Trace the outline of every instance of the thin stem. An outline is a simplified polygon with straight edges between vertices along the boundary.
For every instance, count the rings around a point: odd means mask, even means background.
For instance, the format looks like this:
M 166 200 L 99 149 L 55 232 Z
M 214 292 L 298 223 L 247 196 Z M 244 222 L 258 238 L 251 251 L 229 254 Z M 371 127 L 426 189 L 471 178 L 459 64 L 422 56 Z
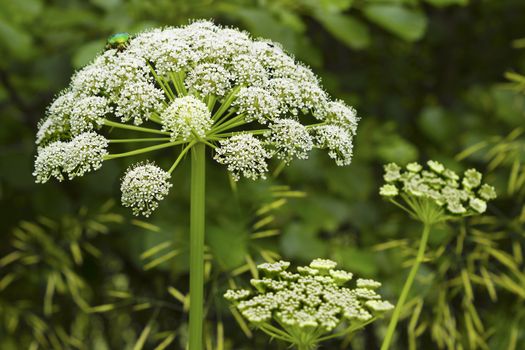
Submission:
M 152 146 L 138 149 L 131 151 L 122 153 L 112 154 L 108 155 L 104 157 L 104 160 L 108 160 L 118 158 L 130 156 L 132 156 L 157 150 L 174 146 L 184 143 L 186 142 L 184 141 L 177 141 L 175 142 L 170 142 Z
M 329 123 L 325 122 L 320 122 L 322 123 L 317 123 L 308 125 L 307 124 L 306 129 L 309 129 L 319 126 L 327 125 Z
M 150 70 L 156 81 L 160 86 L 162 88 L 166 95 L 171 101 L 174 100 L 175 96 L 172 91 L 169 85 L 165 84 L 164 80 L 157 75 L 155 71 L 151 65 L 149 65 Z
M 216 121 L 212 129 L 212 132 L 216 133 L 226 126 L 238 122 L 245 119 L 245 114 L 239 114 L 230 119 L 226 119 L 226 118 L 219 120 L 221 121 Z
M 183 158 L 184 156 L 191 148 L 195 143 L 195 141 L 194 141 L 192 142 L 191 142 L 184 148 L 175 161 L 171 167 L 168 171 L 171 174 L 175 169 Z
M 184 84 L 184 72 L 175 72 L 177 73 L 170 72 L 169 74 L 173 84 L 179 96 L 183 96 L 187 95 L 187 90 Z
M 216 121 L 215 119 L 212 120 L 215 120 L 215 125 L 219 125 L 223 123 L 223 121 L 228 119 L 231 115 L 237 112 L 236 109 L 232 108 L 229 112 L 218 117 L 217 117 Z
M 261 330 L 272 337 L 283 341 L 290 342 L 294 340 L 287 335 L 282 335 L 267 327 L 267 325 L 263 325 L 258 328 Z
M 131 125 L 124 124 L 107 120 L 103 120 L 103 125 L 107 126 L 112 127 L 130 130 L 143 132 L 150 133 L 166 135 L 170 135 L 170 133 L 168 132 L 155 129 L 148 128 Z
M 392 341 L 400 315 L 402 311 L 405 302 L 408 296 L 410 290 L 420 265 L 424 258 L 424 255 L 429 235 L 431 227 L 431 225 L 425 222 L 417 254 L 416 259 L 411 269 L 403 287 L 402 291 L 394 311 L 388 327 L 386 335 L 381 346 L 381 350 L 388 350 Z
M 205 145 L 201 143 L 197 143 L 192 149 L 191 174 L 191 194 L 190 217 L 190 304 L 189 327 L 189 350 L 202 350 L 203 342 L 202 334 L 203 332 L 203 317 L 204 319 L 203 306 L 204 274 L 204 247 L 205 225 Z
M 212 112 L 214 107 L 217 100 L 217 97 L 214 95 L 208 95 L 206 100 L 207 106 L 210 112 Z
M 402 209 L 412 216 L 413 218 L 418 219 L 417 215 L 414 212 L 414 211 L 408 208 L 397 201 L 393 199 L 390 199 L 391 202 L 395 205 Z
M 221 137 L 229 137 L 240 134 L 245 133 L 249 133 L 253 135 L 262 135 L 270 131 L 269 129 L 261 129 L 257 130 L 248 130 L 240 132 L 236 132 L 220 133 L 214 134 L 214 136 Z
M 218 148 L 213 144 L 210 142 L 206 140 L 201 140 L 199 141 L 205 144 L 214 149 Z
M 240 89 L 240 86 L 236 86 L 236 87 L 232 89 L 224 99 L 224 101 L 219 108 L 215 113 L 212 118 L 213 120 L 217 121 L 227 110 L 231 105 Z
M 365 322 L 355 325 L 351 325 L 342 331 L 337 333 L 322 337 L 318 338 L 317 341 L 320 342 L 335 338 L 340 337 L 347 334 L 350 334 L 359 329 L 360 329 L 373 322 L 378 318 L 374 317 L 369 320 Z
M 154 112 L 149 115 L 149 120 L 160 125 L 163 125 L 162 121 L 160 117 L 157 113 Z
M 212 135 L 214 135 L 227 130 L 232 129 L 239 126 L 247 124 L 246 120 L 241 120 L 236 117 L 222 124 L 213 130 L 212 128 Z
M 283 171 L 287 164 L 285 161 L 281 161 L 272 174 L 272 177 L 275 178 Z
M 274 333 L 279 335 L 284 338 L 288 341 L 293 341 L 292 337 L 289 334 L 282 330 L 272 325 L 272 324 L 267 323 L 260 326 L 266 328 Z
M 151 142 L 168 141 L 171 139 L 169 138 L 141 138 L 129 139 L 125 138 L 127 139 L 111 139 L 107 141 L 110 143 L 127 143 L 146 142 Z

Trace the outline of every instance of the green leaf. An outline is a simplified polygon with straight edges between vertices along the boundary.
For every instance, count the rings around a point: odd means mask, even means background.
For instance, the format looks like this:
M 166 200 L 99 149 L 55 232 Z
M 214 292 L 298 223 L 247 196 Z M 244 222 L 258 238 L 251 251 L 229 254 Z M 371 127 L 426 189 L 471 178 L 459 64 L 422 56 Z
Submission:
M 424 0 L 428 3 L 434 6 L 439 7 L 444 7 L 452 5 L 460 5 L 464 6 L 468 5 L 469 1 L 470 0 Z
M 39 15 L 43 9 L 43 5 L 41 0 L 28 0 L 20 1 L 4 0 L 0 0 L 0 8 L 3 10 L 0 12 L 0 16 L 8 20 L 12 23 L 22 23 L 27 22 L 33 19 Z
M 368 47 L 370 43 L 370 34 L 368 29 L 365 24 L 353 17 L 337 13 L 318 12 L 313 15 L 324 27 L 328 31 L 336 38 L 344 43 L 351 48 L 356 49 L 362 49 Z
M 385 4 L 383 5 L 378 4 L 368 6 L 363 10 L 364 15 L 371 21 L 407 41 L 415 41 L 421 38 L 425 32 L 427 25 L 427 20 L 425 16 L 421 11 L 410 9 L 396 5 Z
M 457 124 L 455 119 L 447 114 L 444 109 L 439 106 L 431 106 L 423 109 L 418 119 L 418 125 L 423 132 L 428 138 L 438 142 L 445 142 L 450 135 L 455 133 L 454 126 Z
M 331 258 L 340 263 L 342 268 L 343 268 L 363 276 L 373 276 L 377 274 L 378 267 L 375 258 L 375 254 L 372 252 L 352 247 L 337 246 L 333 252 Z
M 234 224 L 223 226 L 222 227 L 214 226 L 209 227 L 206 233 L 206 240 L 210 247 L 214 257 L 223 269 L 231 269 L 237 267 L 245 262 L 245 257 L 247 254 L 247 241 L 248 237 L 245 229 Z
M 418 156 L 418 149 L 411 143 L 400 136 L 395 134 L 393 135 L 388 135 L 378 144 L 377 149 L 377 156 L 385 162 L 394 162 L 402 164 L 417 160 Z
M 73 66 L 76 68 L 80 68 L 86 65 L 92 61 L 95 57 L 104 47 L 104 40 L 96 40 L 87 43 L 81 46 L 74 54 L 72 60 Z
M 32 39 L 30 35 L 24 31 L 12 25 L 6 21 L 0 18 L 0 52 L 4 47 L 12 55 L 17 58 L 26 58 L 30 55 L 32 47 Z
M 354 0 L 301 0 L 309 6 L 315 8 L 319 8 L 325 11 L 332 12 L 340 12 L 348 9 L 353 5 Z
M 284 233 L 281 242 L 281 248 L 283 253 L 286 257 L 302 259 L 306 261 L 327 255 L 327 250 L 326 244 L 322 240 L 318 238 L 313 230 L 305 231 L 309 229 L 296 224 L 290 226 Z
M 297 37 L 299 36 L 287 26 L 280 21 L 270 12 L 262 8 L 234 6 L 235 5 L 226 4 L 221 7 L 230 15 L 236 17 L 245 24 L 245 25 L 253 35 L 271 39 L 280 43 L 290 52 L 295 53 Z

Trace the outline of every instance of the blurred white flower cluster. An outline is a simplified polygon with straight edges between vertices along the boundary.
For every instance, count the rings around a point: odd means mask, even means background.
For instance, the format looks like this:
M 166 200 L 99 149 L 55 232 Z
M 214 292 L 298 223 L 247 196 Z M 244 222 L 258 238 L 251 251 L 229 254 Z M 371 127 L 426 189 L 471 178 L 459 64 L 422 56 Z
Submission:
M 215 159 L 226 166 L 236 180 L 242 176 L 253 179 L 264 178 L 268 168 L 268 160 L 274 157 L 287 164 L 294 159 L 306 159 L 313 148 L 327 149 L 329 155 L 339 165 L 348 165 L 352 157 L 352 139 L 356 132 L 358 120 L 355 110 L 341 101 L 332 101 L 313 72 L 284 51 L 280 45 L 266 40 L 252 38 L 248 33 L 231 28 L 222 27 L 207 21 L 197 21 L 185 26 L 150 30 L 131 37 L 124 45 L 106 50 L 73 76 L 69 87 L 58 96 L 48 109 L 46 117 L 40 122 L 36 140 L 38 147 L 35 174 L 38 182 L 45 182 L 52 176 L 61 180 L 66 173 L 70 178 L 98 168 L 106 152 L 90 151 L 87 147 L 74 149 L 80 152 L 96 152 L 96 161 L 90 155 L 77 153 L 77 164 L 73 166 L 72 160 L 65 157 L 64 148 L 82 135 L 108 134 L 127 129 L 137 133 L 153 132 L 169 136 L 169 141 L 176 144 L 203 142 L 215 149 Z M 100 135 L 98 148 L 105 143 Z
M 381 283 L 366 279 L 357 279 L 355 289 L 346 286 L 353 277 L 352 273 L 342 270 L 336 270 L 336 262 L 324 259 L 315 259 L 307 266 L 297 268 L 297 273 L 286 271 L 291 263 L 283 261 L 261 264 L 257 269 L 265 276 L 259 279 L 252 279 L 251 283 L 255 290 L 228 290 L 224 295 L 251 324 L 269 333 L 281 334 L 273 330 L 276 325 L 284 332 L 283 338 L 295 344 L 314 345 L 325 338 L 327 334 L 337 329 L 342 332 L 337 335 L 345 335 L 354 331 L 371 322 L 394 306 L 387 301 L 383 301 L 375 290 L 380 287 Z
M 427 162 L 428 169 L 417 163 L 409 163 L 404 170 L 395 163 L 385 165 L 384 179 L 387 183 L 380 188 L 380 195 L 393 199 L 400 196 L 411 206 L 413 211 L 420 211 L 425 208 L 414 208 L 414 198 L 425 199 L 441 208 L 449 215 L 460 216 L 485 213 L 487 206 L 487 201 L 497 198 L 495 188 L 487 184 L 482 184 L 482 174 L 473 168 L 465 171 L 462 178 L 453 171 L 444 167 L 441 163 L 432 160 Z

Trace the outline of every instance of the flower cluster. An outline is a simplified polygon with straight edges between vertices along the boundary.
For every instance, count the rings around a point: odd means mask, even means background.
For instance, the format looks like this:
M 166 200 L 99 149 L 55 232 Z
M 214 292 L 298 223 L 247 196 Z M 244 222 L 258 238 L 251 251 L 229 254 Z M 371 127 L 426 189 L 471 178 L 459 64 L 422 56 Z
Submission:
M 432 160 L 427 162 L 428 169 L 417 163 L 409 163 L 404 170 L 395 163 L 385 165 L 384 179 L 387 183 L 380 188 L 380 194 L 385 197 L 393 199 L 399 196 L 412 206 L 414 198 L 427 200 L 440 208 L 449 215 L 460 216 L 485 213 L 487 206 L 487 202 L 497 197 L 494 187 L 487 184 L 482 184 L 482 174 L 473 168 L 465 171 L 462 178 L 453 171 L 444 167 L 441 163 Z
M 241 175 L 249 179 L 265 178 L 265 174 L 267 170 L 267 159 L 271 155 L 263 146 L 260 140 L 255 137 L 250 133 L 236 135 L 224 140 L 220 140 L 220 147 L 216 149 L 215 160 L 221 164 L 225 164 L 235 180 L 239 179 Z
M 169 189 L 173 186 L 169 182 L 170 174 L 153 164 L 137 164 L 128 169 L 122 181 L 121 188 L 122 196 L 121 200 L 125 207 L 131 207 L 134 215 L 142 214 L 147 217 L 158 207 L 158 202 L 168 195 Z
M 257 268 L 265 276 L 259 279 L 252 279 L 251 283 L 255 290 L 228 290 L 225 295 L 248 321 L 265 332 L 292 343 L 312 346 L 329 333 L 337 328 L 349 332 L 371 322 L 383 313 L 392 309 L 394 305 L 382 300 L 376 290 L 381 284 L 373 280 L 357 279 L 355 289 L 346 286 L 353 276 L 350 272 L 335 269 L 337 264 L 331 260 L 315 259 L 308 266 L 298 267 L 297 273 L 287 271 L 290 263 L 283 261 L 261 264 Z M 282 333 L 274 331 L 274 324 L 282 327 Z
M 67 174 L 68 178 L 72 179 L 78 176 L 83 176 L 85 173 L 99 169 L 102 165 L 104 157 L 108 154 L 107 150 L 108 142 L 104 137 L 93 132 L 87 132 L 75 136 L 70 142 L 57 141 L 53 142 L 45 147 L 39 149 L 35 162 L 35 169 L 33 174 L 36 178 L 36 183 L 44 183 L 48 181 L 51 176 L 60 181 L 64 180 L 64 174 Z
M 213 122 L 211 119 L 211 114 L 205 104 L 200 100 L 190 95 L 184 97 L 176 98 L 164 111 L 160 117 L 163 124 L 163 130 L 171 132 L 171 140 L 175 141 L 179 139 L 187 140 L 193 135 L 203 139 L 206 134 L 211 128 Z
M 278 44 L 270 41 L 252 38 L 248 33 L 216 25 L 208 21 L 196 21 L 186 26 L 155 29 L 133 36 L 124 44 L 115 49 L 109 44 L 106 50 L 73 76 L 70 84 L 55 100 L 48 109 L 45 118 L 40 122 L 35 141 L 40 148 L 35 167 L 37 181 L 42 182 L 51 176 L 61 179 L 64 169 L 60 150 L 81 134 L 111 132 L 111 128 L 166 135 L 173 146 L 184 143 L 203 142 L 215 149 L 215 159 L 226 166 L 236 180 L 242 176 L 253 179 L 264 178 L 268 168 L 267 161 L 274 157 L 287 164 L 294 159 L 306 159 L 313 148 L 325 149 L 338 165 L 349 165 L 352 157 L 352 140 L 356 132 L 358 119 L 355 110 L 341 101 L 332 101 L 313 72 L 290 55 Z M 76 155 L 87 164 L 77 164 L 73 177 L 99 167 L 99 163 L 90 164 L 88 153 L 82 156 Z M 121 154 L 132 155 L 158 148 L 146 148 Z M 134 134 L 129 142 L 140 142 Z

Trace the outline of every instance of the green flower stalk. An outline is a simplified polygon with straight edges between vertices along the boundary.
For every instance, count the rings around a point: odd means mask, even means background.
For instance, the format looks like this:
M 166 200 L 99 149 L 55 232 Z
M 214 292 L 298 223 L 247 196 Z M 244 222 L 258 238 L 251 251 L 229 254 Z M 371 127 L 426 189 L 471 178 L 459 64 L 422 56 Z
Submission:
M 337 265 L 334 261 L 322 259 L 314 259 L 309 266 L 297 267 L 297 273 L 286 271 L 291 263 L 284 261 L 260 264 L 257 268 L 265 277 L 258 279 L 253 279 L 249 282 L 256 290 L 239 289 L 227 291 L 224 296 L 253 326 L 274 338 L 289 343 L 300 350 L 312 350 L 317 348 L 321 342 L 354 333 L 374 321 L 394 307 L 389 302 L 381 300 L 381 296 L 375 290 L 381 286 L 379 282 L 367 279 L 357 279 L 352 289 L 349 285 L 354 275 L 347 271 L 335 269 Z
M 122 204 L 131 209 L 134 215 L 150 216 L 169 193 L 172 173 L 187 156 L 191 154 L 190 292 L 189 349 L 196 350 L 202 349 L 203 295 L 203 267 L 205 180 L 205 162 L 211 148 L 214 160 L 225 166 L 235 181 L 245 177 L 251 179 L 265 178 L 269 170 L 269 161 L 274 158 L 285 165 L 294 159 L 307 159 L 312 148 L 325 149 L 337 165 L 348 165 L 352 158 L 352 141 L 358 122 L 355 110 L 341 101 L 333 101 L 323 89 L 318 78 L 311 70 L 286 53 L 277 43 L 253 38 L 248 34 L 232 28 L 224 28 L 207 21 L 197 21 L 184 27 L 155 29 L 133 36 L 121 32 L 109 38 L 106 50 L 74 75 L 69 86 L 50 105 L 36 135 L 37 152 L 34 174 L 37 182 L 42 183 L 54 178 L 60 181 L 77 177 L 101 168 L 104 162 L 114 159 L 142 155 L 169 149 L 180 150 L 173 158 L 170 169 L 163 169 L 151 161 L 135 163 L 126 171 L 121 184 Z M 132 150 L 117 151 L 123 144 L 140 145 Z
M 413 218 L 423 223 L 423 229 L 416 258 L 402 289 L 401 293 L 389 324 L 386 335 L 382 344 L 381 350 L 389 349 L 399 318 L 420 265 L 423 260 L 427 243 L 432 226 L 438 223 L 484 213 L 487 208 L 487 202 L 496 198 L 495 188 L 487 184 L 482 184 L 482 174 L 473 168 L 465 171 L 462 178 L 453 171 L 444 167 L 441 163 L 430 160 L 427 164 L 427 169 L 417 163 L 409 163 L 404 170 L 395 163 L 385 165 L 384 179 L 386 183 L 380 189 L 380 195 L 405 211 Z

